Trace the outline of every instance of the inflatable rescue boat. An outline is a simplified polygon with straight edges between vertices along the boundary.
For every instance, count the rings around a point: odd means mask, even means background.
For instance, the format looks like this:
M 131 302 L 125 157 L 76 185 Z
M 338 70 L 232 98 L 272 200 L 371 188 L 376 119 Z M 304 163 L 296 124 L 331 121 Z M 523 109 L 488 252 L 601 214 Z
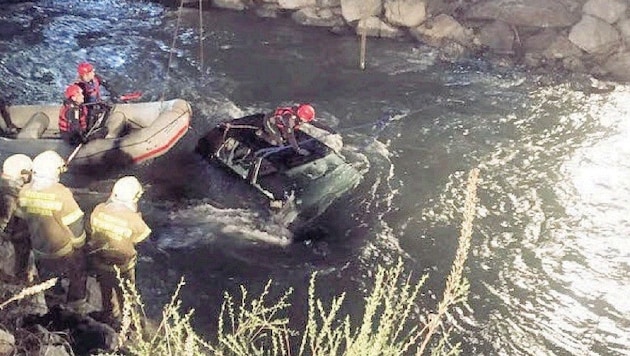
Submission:
M 121 132 L 118 137 L 104 138 L 96 138 L 85 143 L 78 149 L 62 140 L 58 127 L 58 116 L 62 104 L 32 105 L 7 105 L 0 113 L 4 120 L 0 120 L 0 129 L 8 133 L 7 121 L 11 123 L 17 128 L 17 134 L 6 135 L 0 139 L 0 150 L 4 153 L 26 153 L 32 155 L 51 148 L 64 157 L 72 156 L 71 166 L 103 165 L 108 166 L 122 166 L 136 164 L 161 156 L 170 150 L 188 131 L 192 113 L 190 105 L 187 101 L 180 99 L 167 100 L 169 101 L 112 104 L 105 125 L 111 130 L 117 130 Z

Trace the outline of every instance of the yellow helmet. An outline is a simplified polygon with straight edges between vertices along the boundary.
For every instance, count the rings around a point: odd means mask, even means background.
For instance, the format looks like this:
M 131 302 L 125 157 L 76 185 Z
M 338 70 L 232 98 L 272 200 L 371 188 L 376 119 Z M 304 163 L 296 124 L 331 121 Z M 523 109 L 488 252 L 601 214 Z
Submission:
M 131 203 L 136 203 L 143 194 L 143 188 L 139 181 L 133 176 L 126 176 L 119 179 L 114 185 L 112 192 L 112 198 L 119 201 Z
M 30 174 L 32 168 L 33 162 L 30 157 L 24 154 L 15 154 L 10 156 L 4 161 L 2 170 L 2 174 L 9 179 L 16 180 L 22 177 L 23 174 Z
M 58 178 L 61 173 L 65 172 L 65 161 L 56 151 L 48 150 L 43 152 L 36 156 L 33 160 L 33 174 L 34 178 L 41 177 L 50 178 L 54 179 Z

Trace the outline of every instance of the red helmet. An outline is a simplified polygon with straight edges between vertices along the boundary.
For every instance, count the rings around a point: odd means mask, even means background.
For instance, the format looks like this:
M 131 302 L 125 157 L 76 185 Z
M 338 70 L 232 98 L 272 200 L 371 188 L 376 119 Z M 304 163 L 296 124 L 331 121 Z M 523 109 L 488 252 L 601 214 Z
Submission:
M 78 65 L 77 70 L 79 75 L 84 75 L 94 70 L 94 66 L 87 62 L 83 62 Z
M 315 116 L 315 111 L 313 107 L 311 105 L 307 104 L 300 104 L 297 110 L 297 115 L 301 120 L 305 122 L 309 122 L 313 120 Z
M 76 84 L 72 84 L 67 87 L 65 91 L 65 96 L 68 100 L 69 99 L 76 95 L 80 93 L 82 93 L 82 89 L 77 85 Z

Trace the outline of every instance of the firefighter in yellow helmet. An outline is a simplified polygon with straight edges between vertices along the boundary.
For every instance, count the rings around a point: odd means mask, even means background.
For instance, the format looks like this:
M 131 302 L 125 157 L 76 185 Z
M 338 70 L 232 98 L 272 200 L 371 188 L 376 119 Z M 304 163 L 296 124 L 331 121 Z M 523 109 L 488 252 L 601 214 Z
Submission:
M 119 179 L 115 184 L 109 199 L 95 207 L 87 224 L 88 238 L 88 262 L 91 273 L 95 274 L 101 289 L 103 307 L 102 312 L 94 317 L 107 322 L 115 328 L 120 328 L 121 310 L 123 299 L 122 292 L 116 274 L 116 267 L 120 272 L 120 277 L 135 285 L 135 269 L 137 257 L 136 244 L 146 239 L 151 232 L 138 210 L 137 203 L 143 193 L 143 189 L 139 181 L 134 176 L 126 176 Z
M 33 158 L 33 170 L 32 181 L 24 186 L 19 194 L 18 211 L 28 224 L 36 265 L 40 278 L 44 279 L 52 277 L 67 277 L 69 281 L 67 297 L 68 307 L 75 309 L 85 305 L 87 273 L 84 247 L 86 236 L 84 225 L 84 214 L 74 198 L 73 194 L 69 189 L 59 182 L 60 174 L 65 171 L 65 160 L 54 151 L 46 151 Z
M 32 162 L 31 158 L 23 154 L 15 154 L 10 156 L 4 161 L 0 181 L 0 232 L 6 240 L 12 243 L 14 251 L 14 259 L 13 274 L 19 281 L 28 282 L 28 268 L 30 252 L 30 239 L 26 222 L 15 215 L 17 208 L 19 191 L 24 185 L 30 181 L 32 170 Z

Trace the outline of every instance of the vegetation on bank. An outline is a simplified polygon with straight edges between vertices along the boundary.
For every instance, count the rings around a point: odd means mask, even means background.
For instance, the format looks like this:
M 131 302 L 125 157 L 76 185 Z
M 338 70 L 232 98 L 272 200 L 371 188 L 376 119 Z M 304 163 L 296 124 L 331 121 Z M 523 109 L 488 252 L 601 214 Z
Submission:
M 119 337 L 119 350 L 102 355 L 129 355 L 148 356 L 171 355 L 279 355 L 326 355 L 456 355 L 460 353 L 460 344 L 450 342 L 451 329 L 443 321 L 454 306 L 466 303 L 470 285 L 462 273 L 470 246 L 477 199 L 476 192 L 479 170 L 473 168 L 468 178 L 462 223 L 456 255 L 447 279 L 443 296 L 434 311 L 426 311 L 422 317 L 415 314 L 420 290 L 427 278 L 427 274 L 416 281 L 406 274 L 401 260 L 393 267 L 379 266 L 375 275 L 374 286 L 364 302 L 362 320 L 354 320 L 348 315 L 342 315 L 341 311 L 345 301 L 345 293 L 336 296 L 328 304 L 317 297 L 316 274 L 311 277 L 308 293 L 307 321 L 302 330 L 293 330 L 289 328 L 292 288 L 286 291 L 277 298 L 270 298 L 270 280 L 259 297 L 250 297 L 245 287 L 241 287 L 241 296 L 237 299 L 226 292 L 218 321 L 218 332 L 214 340 L 208 341 L 201 338 L 190 325 L 194 310 L 183 311 L 179 293 L 184 284 L 182 279 L 170 301 L 163 309 L 161 322 L 155 329 L 145 332 L 145 318 L 142 299 L 133 285 L 127 283 L 123 285 L 125 297 L 122 327 Z M 29 293 L 22 293 L 1 306 L 16 300 Z

